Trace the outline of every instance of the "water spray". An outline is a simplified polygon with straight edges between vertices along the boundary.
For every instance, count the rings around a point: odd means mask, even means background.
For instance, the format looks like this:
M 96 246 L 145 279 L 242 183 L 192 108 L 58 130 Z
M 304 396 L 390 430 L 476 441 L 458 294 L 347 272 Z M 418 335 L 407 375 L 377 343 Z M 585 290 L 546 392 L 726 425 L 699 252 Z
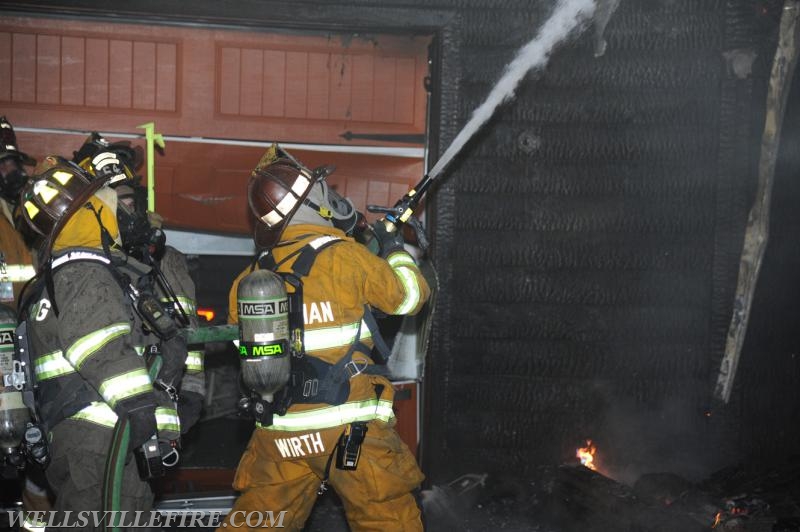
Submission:
M 368 211 L 385 213 L 384 222 L 387 226 L 387 230 L 394 231 L 401 225 L 410 221 L 415 209 L 430 186 L 468 142 L 491 117 L 499 106 L 513 97 L 517 87 L 528 72 L 544 67 L 556 46 L 565 40 L 577 29 L 581 29 L 592 16 L 597 8 L 595 0 L 559 0 L 551 16 L 541 27 L 536 37 L 519 50 L 515 58 L 506 67 L 502 76 L 493 88 L 485 100 L 473 113 L 470 119 L 433 167 L 416 186 L 407 193 L 391 208 L 369 205 Z M 417 234 L 422 248 L 426 247 L 423 232 L 418 230 Z M 601 3 L 608 0 L 597 0 Z

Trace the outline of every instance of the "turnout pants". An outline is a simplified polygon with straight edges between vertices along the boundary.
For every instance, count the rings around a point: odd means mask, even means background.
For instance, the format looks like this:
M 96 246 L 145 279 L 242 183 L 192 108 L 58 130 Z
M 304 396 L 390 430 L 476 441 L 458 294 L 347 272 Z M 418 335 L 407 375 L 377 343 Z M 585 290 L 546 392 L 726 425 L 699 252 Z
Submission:
M 267 527 L 283 525 L 288 530 L 301 531 L 311 512 L 330 456 L 335 453 L 335 444 L 345 428 L 341 426 L 325 429 L 296 432 L 287 432 L 256 428 L 238 465 L 233 488 L 242 492 L 219 530 L 262 530 Z M 391 425 L 375 419 L 369 423 L 356 470 L 340 470 L 335 467 L 335 455 L 330 464 L 328 485 L 336 491 L 342 501 L 348 522 L 353 532 L 371 531 L 384 532 L 423 530 L 422 515 L 412 491 L 418 488 L 424 477 L 410 451 Z
M 87 525 L 74 528 L 77 512 L 97 511 L 102 517 L 104 471 L 113 431 L 109 428 L 100 426 L 87 421 L 71 419 L 64 419 L 51 430 L 52 439 L 50 443 L 51 461 L 46 470 L 47 479 L 55 494 L 54 510 L 59 511 L 53 523 L 60 523 L 64 518 L 64 512 L 68 510 L 72 511 L 68 522 L 74 525 L 70 528 L 47 528 L 47 532 L 54 530 L 103 530 L 102 522 L 97 528 L 90 513 Z M 128 511 L 126 522 L 133 522 L 133 516 L 136 511 L 145 512 L 142 521 L 147 522 L 153 503 L 153 495 L 149 485 L 139 477 L 135 459 L 131 457 L 125 467 L 119 511 Z M 147 529 L 137 528 L 132 529 L 140 532 Z

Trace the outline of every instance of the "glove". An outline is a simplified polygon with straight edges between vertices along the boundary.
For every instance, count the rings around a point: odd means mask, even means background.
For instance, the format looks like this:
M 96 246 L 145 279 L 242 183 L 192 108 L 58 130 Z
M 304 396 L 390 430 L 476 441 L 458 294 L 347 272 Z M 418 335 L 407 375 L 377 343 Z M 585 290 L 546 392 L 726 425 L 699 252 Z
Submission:
M 155 415 L 155 405 L 151 404 L 136 408 L 128 412 L 128 419 L 130 428 L 129 449 L 137 449 L 154 435 L 157 433 L 157 427 Z
M 378 220 L 372 226 L 373 231 L 378 241 L 380 250 L 379 257 L 386 258 L 392 253 L 403 249 L 404 240 L 401 234 L 397 227 L 393 232 L 388 230 L 385 222 Z
M 147 214 L 148 221 L 151 227 L 161 229 L 163 225 L 163 217 L 156 212 L 148 211 Z
M 188 354 L 186 340 L 180 335 L 161 342 L 161 346 L 162 365 L 158 373 L 158 379 L 177 388 L 179 387 L 186 360 Z
M 180 394 L 178 404 L 178 415 L 180 419 L 181 433 L 186 434 L 197 422 L 200 419 L 204 401 L 204 397 L 196 392 L 186 391 Z

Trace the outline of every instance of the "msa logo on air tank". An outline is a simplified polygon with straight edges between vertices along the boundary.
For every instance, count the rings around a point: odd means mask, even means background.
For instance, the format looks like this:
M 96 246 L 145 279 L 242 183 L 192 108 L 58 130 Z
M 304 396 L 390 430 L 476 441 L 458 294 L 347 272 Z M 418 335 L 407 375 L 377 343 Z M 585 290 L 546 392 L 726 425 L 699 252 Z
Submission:
M 288 313 L 288 300 L 284 299 L 279 300 L 257 301 L 238 301 L 238 315 L 242 318 L 250 318 L 281 315 Z
M 240 345 L 239 350 L 240 356 L 245 357 L 253 357 L 270 356 L 281 355 L 286 352 L 281 342 L 276 344 L 258 345 Z
M 13 331 L 8 330 L 0 331 L 0 351 L 4 351 L 8 349 L 13 349 L 14 345 L 14 336 Z

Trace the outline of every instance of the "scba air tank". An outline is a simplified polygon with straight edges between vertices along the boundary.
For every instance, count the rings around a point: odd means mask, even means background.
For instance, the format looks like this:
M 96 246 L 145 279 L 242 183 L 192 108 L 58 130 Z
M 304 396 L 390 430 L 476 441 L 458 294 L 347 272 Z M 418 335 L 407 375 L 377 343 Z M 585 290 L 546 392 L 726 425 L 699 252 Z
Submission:
M 242 279 L 237 288 L 237 300 L 240 335 L 239 353 L 240 351 L 242 380 L 247 387 L 261 396 L 264 401 L 272 402 L 275 393 L 285 386 L 290 376 L 291 357 L 290 352 L 289 308 L 288 296 L 282 278 L 274 272 L 267 270 L 255 270 Z
M 5 455 L 10 455 L 16 451 L 23 439 L 31 415 L 24 404 L 20 387 L 15 384 L 14 377 L 21 374 L 15 351 L 14 337 L 16 325 L 16 316 L 14 311 L 6 305 L 0 304 L 0 451 Z

